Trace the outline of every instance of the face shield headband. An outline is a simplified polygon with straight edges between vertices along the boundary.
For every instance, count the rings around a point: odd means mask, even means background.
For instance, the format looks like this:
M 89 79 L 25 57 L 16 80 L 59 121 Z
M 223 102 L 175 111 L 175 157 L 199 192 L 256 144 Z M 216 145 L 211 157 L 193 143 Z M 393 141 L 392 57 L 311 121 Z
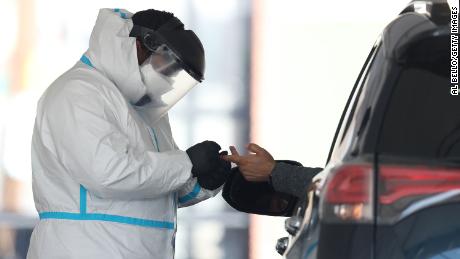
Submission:
M 200 82 L 203 80 L 202 75 L 197 73 L 188 65 L 184 62 L 181 54 L 180 50 L 175 49 L 173 45 L 168 43 L 167 37 L 163 34 L 169 33 L 174 30 L 178 27 L 183 25 L 176 17 L 172 17 L 172 18 L 155 31 L 149 28 L 137 25 L 134 25 L 130 33 L 129 37 L 137 37 L 142 43 L 145 48 L 151 52 L 157 51 L 160 46 L 166 46 L 173 52 L 177 59 L 176 62 L 180 64 L 185 71 L 198 81 Z

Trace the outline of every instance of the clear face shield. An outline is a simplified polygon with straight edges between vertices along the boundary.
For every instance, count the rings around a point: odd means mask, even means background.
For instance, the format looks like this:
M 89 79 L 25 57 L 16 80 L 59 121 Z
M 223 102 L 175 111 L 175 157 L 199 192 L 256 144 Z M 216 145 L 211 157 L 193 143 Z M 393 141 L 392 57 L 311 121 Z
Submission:
M 165 115 L 170 108 L 175 104 L 189 91 L 199 82 L 187 72 L 177 55 L 164 44 L 156 49 L 143 63 L 140 67 L 141 76 L 146 88 L 146 94 L 138 101 L 134 104 L 137 110 L 143 110 L 147 113 L 149 122 L 153 123 Z

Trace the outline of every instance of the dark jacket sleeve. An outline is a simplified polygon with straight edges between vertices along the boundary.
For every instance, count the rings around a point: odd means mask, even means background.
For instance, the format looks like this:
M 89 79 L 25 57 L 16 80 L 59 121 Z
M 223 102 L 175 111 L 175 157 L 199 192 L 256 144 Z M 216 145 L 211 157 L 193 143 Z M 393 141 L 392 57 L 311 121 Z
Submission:
M 313 177 L 323 169 L 321 168 L 313 168 L 300 166 L 286 163 L 282 162 L 277 162 L 272 172 L 271 177 L 272 188 L 273 187 L 275 191 L 293 195 L 297 197 L 301 198 L 306 195 L 307 189 Z

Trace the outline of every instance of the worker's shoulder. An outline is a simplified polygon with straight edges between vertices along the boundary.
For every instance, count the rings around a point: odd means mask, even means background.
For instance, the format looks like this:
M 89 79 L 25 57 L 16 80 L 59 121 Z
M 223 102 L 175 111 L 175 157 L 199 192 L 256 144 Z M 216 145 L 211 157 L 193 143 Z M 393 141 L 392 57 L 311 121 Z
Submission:
M 77 65 L 66 72 L 53 82 L 47 90 L 46 92 L 47 98 L 51 101 L 55 101 L 64 100 L 68 102 L 106 102 L 111 103 L 113 102 L 118 103 L 123 97 L 115 85 L 102 74 L 96 70 Z
M 113 92 L 118 92 L 116 86 L 100 72 L 94 69 L 78 64 L 72 68 L 59 77 L 50 87 L 55 88 L 60 92 L 76 94 L 97 93 L 103 94 Z

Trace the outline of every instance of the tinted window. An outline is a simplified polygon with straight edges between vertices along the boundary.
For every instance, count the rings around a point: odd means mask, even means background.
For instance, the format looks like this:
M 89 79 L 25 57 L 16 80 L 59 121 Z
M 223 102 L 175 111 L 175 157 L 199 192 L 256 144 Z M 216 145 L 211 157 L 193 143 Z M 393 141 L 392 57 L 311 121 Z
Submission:
M 333 161 L 340 160 L 347 150 L 349 146 L 344 144 L 345 143 L 349 144 L 352 136 L 350 133 L 354 127 L 355 120 L 355 113 L 359 105 L 362 100 L 361 94 L 365 86 L 368 73 L 370 67 L 373 63 L 377 52 L 379 48 L 380 40 L 378 40 L 374 46 L 368 56 L 352 91 L 350 95 L 346 106 L 344 111 L 335 136 L 332 145 L 328 159 L 327 164 L 331 160 Z
M 382 135 L 379 148 L 382 153 L 392 155 L 422 158 L 455 157 L 460 157 L 460 97 L 450 95 L 450 71 L 449 66 L 450 62 L 449 39 L 445 37 L 438 37 L 425 40 L 411 47 L 407 55 L 404 68 L 398 79 L 390 99 L 384 121 Z

